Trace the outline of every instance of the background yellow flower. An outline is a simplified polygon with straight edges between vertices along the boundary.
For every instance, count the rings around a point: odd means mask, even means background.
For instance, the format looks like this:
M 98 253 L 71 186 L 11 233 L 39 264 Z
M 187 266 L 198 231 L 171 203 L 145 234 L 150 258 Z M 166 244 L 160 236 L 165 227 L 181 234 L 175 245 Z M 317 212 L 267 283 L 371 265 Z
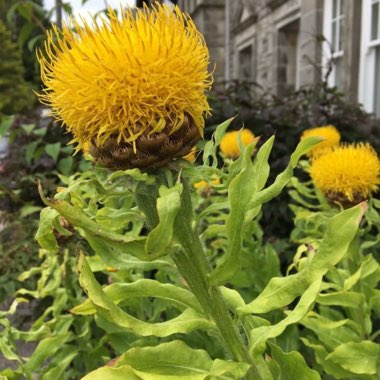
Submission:
M 337 145 L 339 145 L 341 138 L 339 131 L 335 127 L 331 125 L 327 125 L 322 127 L 312 128 L 304 131 L 301 137 L 301 139 L 318 136 L 319 137 L 323 137 L 325 140 L 316 145 L 313 149 L 310 150 L 308 154 L 311 156 L 315 156 L 323 153 L 328 149 Z
M 245 146 L 254 142 L 255 137 L 253 133 L 248 129 L 243 129 L 240 131 L 235 131 L 227 132 L 221 141 L 220 145 L 220 149 L 224 156 L 228 158 L 236 158 L 240 155 L 239 140 L 239 135 L 243 145 Z
M 316 187 L 331 199 L 353 202 L 358 202 L 369 197 L 372 192 L 376 191 L 380 182 L 380 164 L 376 151 L 368 144 L 358 144 L 356 145 L 343 145 L 336 147 L 312 160 L 310 170 L 310 174 Z
M 164 155 L 178 157 L 185 155 L 203 134 L 204 118 L 210 111 L 206 95 L 212 81 L 211 75 L 208 71 L 209 54 L 203 38 L 197 30 L 192 20 L 177 8 L 173 10 L 166 6 L 158 6 L 148 10 L 125 10 L 121 18 L 111 11 L 109 20 L 93 21 L 91 25 L 85 23 L 83 27 L 75 21 L 61 31 L 54 27 L 48 34 L 45 56 L 42 52 L 38 53 L 45 88 L 39 96 L 42 102 L 52 107 L 54 116 L 65 124 L 74 137 L 72 141 L 78 143 L 78 149 L 88 141 L 98 149 L 91 153 L 105 162 L 113 160 L 115 156 L 106 156 L 110 152 L 125 162 L 131 154 L 127 147 L 132 147 L 135 155 L 141 152 L 141 159 L 146 158 L 152 145 L 154 151 L 163 150 L 163 154 L 157 154 L 156 160 L 162 159 Z M 180 139 L 188 141 L 189 149 L 183 149 Z M 176 133 L 172 140 L 164 139 Z

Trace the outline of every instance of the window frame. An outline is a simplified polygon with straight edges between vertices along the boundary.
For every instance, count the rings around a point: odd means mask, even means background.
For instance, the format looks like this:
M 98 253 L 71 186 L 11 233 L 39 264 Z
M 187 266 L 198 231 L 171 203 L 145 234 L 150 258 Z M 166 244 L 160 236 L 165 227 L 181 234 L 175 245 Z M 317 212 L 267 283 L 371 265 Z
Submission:
M 327 41 L 323 41 L 322 52 L 322 65 L 323 63 L 322 71 L 323 79 L 326 75 L 328 70 L 328 65 L 331 60 L 343 59 L 344 54 L 343 43 L 340 50 L 332 51 L 334 44 L 339 47 L 340 36 L 342 35 L 343 29 L 341 26 L 341 20 L 345 20 L 345 14 L 339 11 L 344 7 L 343 0 L 337 0 L 337 5 L 336 16 L 333 18 L 333 4 L 334 0 L 324 0 L 323 27 L 323 35 Z M 336 65 L 333 65 L 331 72 L 327 80 L 329 86 L 334 87 L 338 85 L 336 80 L 337 74 L 337 69 Z M 333 41 L 333 23 L 336 22 L 336 28 L 335 41 Z
M 375 82 L 376 74 L 375 70 L 376 66 L 376 48 L 380 48 L 380 38 L 373 40 L 372 39 L 372 4 L 376 2 L 372 0 L 363 0 L 362 5 L 362 18 L 361 22 L 362 28 L 361 45 L 360 62 L 359 85 L 359 102 L 363 104 L 364 107 L 367 112 L 375 113 L 376 108 L 374 103 L 375 99 Z M 380 27 L 380 1 L 377 1 L 379 5 L 379 11 L 378 28 Z M 377 30 L 380 37 L 380 29 Z

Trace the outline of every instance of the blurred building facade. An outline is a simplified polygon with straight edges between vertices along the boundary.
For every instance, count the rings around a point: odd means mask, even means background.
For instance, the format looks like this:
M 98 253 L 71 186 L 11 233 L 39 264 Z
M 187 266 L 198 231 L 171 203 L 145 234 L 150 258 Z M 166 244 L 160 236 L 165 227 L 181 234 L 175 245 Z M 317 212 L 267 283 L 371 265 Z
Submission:
M 348 100 L 361 102 L 369 112 L 373 112 L 380 116 L 380 0 L 178 0 L 178 5 L 192 16 L 199 29 L 205 38 L 210 50 L 211 59 L 215 64 L 215 83 L 227 83 L 234 79 L 256 82 L 266 91 L 282 96 L 292 90 L 312 85 L 326 77 L 330 86 L 335 86 L 344 93 Z

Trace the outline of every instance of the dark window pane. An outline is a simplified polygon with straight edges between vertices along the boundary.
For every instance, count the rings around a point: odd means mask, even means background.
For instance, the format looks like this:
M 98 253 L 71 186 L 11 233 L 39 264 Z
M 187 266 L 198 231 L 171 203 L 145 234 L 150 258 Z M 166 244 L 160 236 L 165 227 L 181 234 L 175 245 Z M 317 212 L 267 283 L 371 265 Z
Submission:
M 379 19 L 379 3 L 375 3 L 373 4 L 372 5 L 372 11 L 371 30 L 371 40 L 376 40 L 378 37 L 379 39 L 378 23 Z
M 252 79 L 253 75 L 253 63 L 252 46 L 248 46 L 239 52 L 239 75 L 240 79 Z
M 375 80 L 374 87 L 375 85 L 374 92 L 374 112 L 379 118 L 380 114 L 380 47 L 376 47 L 375 58 Z
M 338 0 L 333 0 L 332 5 L 333 9 L 332 10 L 332 18 L 336 18 L 337 14 L 337 6 Z
M 342 57 L 341 57 L 334 59 L 335 70 L 334 81 L 335 86 L 340 90 L 342 90 L 343 80 L 342 82 L 343 77 L 343 73 L 342 66 L 343 61 Z
M 337 23 L 335 20 L 332 24 L 332 38 L 331 40 L 332 48 L 334 52 L 337 51 L 337 40 L 336 42 L 337 36 L 336 37 L 337 27 Z
M 344 32 L 343 26 L 344 18 L 341 18 L 339 21 L 339 44 L 338 49 L 339 51 L 343 50 L 343 30 Z

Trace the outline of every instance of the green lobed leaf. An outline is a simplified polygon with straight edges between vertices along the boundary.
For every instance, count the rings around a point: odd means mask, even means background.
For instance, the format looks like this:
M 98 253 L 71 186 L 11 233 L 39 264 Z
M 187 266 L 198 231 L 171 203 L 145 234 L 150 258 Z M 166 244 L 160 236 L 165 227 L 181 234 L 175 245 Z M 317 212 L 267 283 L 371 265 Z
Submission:
M 40 380 L 45 380 L 60 379 L 62 375 L 76 356 L 79 355 L 79 349 L 76 350 L 73 346 L 69 345 L 59 352 L 59 360 L 55 360 L 53 367 L 46 371 L 43 376 L 41 376 Z M 57 359 L 57 357 L 54 358 Z
M 108 231 L 93 220 L 80 208 L 62 200 L 48 200 L 43 196 L 41 185 L 39 188 L 41 197 L 45 203 L 53 209 L 57 211 L 60 215 L 64 216 L 68 223 L 77 228 L 83 229 L 86 233 L 86 238 L 90 244 L 95 244 L 98 246 L 103 246 L 104 250 L 108 246 L 137 257 L 148 261 L 154 259 L 145 253 L 144 245 L 146 238 L 139 236 L 135 237 L 127 236 L 111 231 Z
M 351 374 L 350 372 L 345 370 L 339 365 L 329 360 L 325 360 L 328 355 L 328 351 L 321 345 L 310 340 L 305 338 L 300 338 L 305 345 L 313 350 L 317 363 L 320 364 L 325 372 L 330 375 L 337 379 L 345 379 L 350 378 Z
M 38 345 L 34 352 L 25 365 L 25 369 L 31 373 L 40 369 L 41 367 L 48 358 L 55 354 L 56 351 L 67 341 L 71 338 L 71 333 L 66 332 L 54 336 L 43 339 Z
M 180 310 L 191 308 L 202 314 L 203 310 L 196 298 L 191 292 L 183 288 L 170 284 L 161 283 L 157 281 L 148 279 L 141 279 L 131 283 L 115 283 L 103 288 L 104 293 L 116 304 L 118 304 L 126 299 L 148 297 L 155 297 L 167 300 L 177 307 Z M 75 314 L 91 314 L 97 312 L 92 303 L 88 300 L 69 311 Z
M 320 289 L 321 284 L 321 280 L 316 280 L 302 295 L 300 300 L 294 309 L 288 313 L 287 317 L 276 324 L 269 326 L 264 326 L 253 329 L 250 333 L 251 342 L 250 343 L 250 352 L 252 356 L 257 356 L 261 354 L 265 351 L 266 343 L 268 339 L 277 337 L 283 333 L 287 326 L 299 322 L 307 313 L 315 301 Z
M 128 365 L 124 365 L 116 368 L 109 365 L 100 368 L 84 376 L 81 380 L 141 380 L 141 378 L 136 375 L 132 368 Z
M 364 341 L 360 342 L 353 342 L 342 344 L 325 358 L 339 365 L 346 370 L 354 374 L 363 375 L 373 375 L 378 374 L 378 370 L 380 365 L 380 345 L 371 341 Z
M 252 195 L 253 189 L 256 183 L 255 172 L 251 157 L 255 145 L 249 145 L 244 151 L 244 168 L 232 181 L 229 187 L 228 197 L 230 205 L 230 212 L 227 218 L 225 227 L 228 240 L 228 246 L 227 251 L 224 257 L 224 261 L 215 269 L 210 278 L 212 284 L 223 284 L 239 270 L 240 266 L 240 261 L 239 257 L 242 249 L 243 227 L 247 205 Z
M 174 380 L 178 379 L 201 380 L 208 378 L 212 376 L 226 380 L 239 379 L 243 378 L 250 366 L 245 363 L 237 363 L 218 359 L 214 361 L 210 358 L 207 352 L 203 350 L 196 350 L 189 347 L 181 341 L 177 341 L 164 343 L 154 347 L 134 348 L 128 351 L 116 360 L 114 364 L 114 369 L 123 368 L 123 369 L 132 368 L 134 373 L 142 380 Z M 83 380 L 95 380 L 99 377 L 92 377 L 90 373 Z
M 309 287 L 312 282 L 322 278 L 332 265 L 334 265 L 343 258 L 356 234 L 363 212 L 363 205 L 358 205 L 350 209 L 345 210 L 336 215 L 329 221 L 325 235 L 317 251 L 308 264 L 299 273 L 285 277 L 272 279 L 260 295 L 254 300 L 246 306 L 237 309 L 240 314 L 253 313 L 265 313 L 286 306 L 299 296 Z
M 35 238 L 42 248 L 53 252 L 57 252 L 59 248 L 58 244 L 53 232 L 54 226 L 54 221 L 59 215 L 57 211 L 49 207 L 42 209 L 40 216 L 39 225 Z
M 109 298 L 95 278 L 83 254 L 81 254 L 78 261 L 79 280 L 82 287 L 85 291 L 99 314 L 112 323 L 129 330 L 139 335 L 144 336 L 154 335 L 160 337 L 165 337 L 177 333 L 187 333 L 193 330 L 200 329 L 209 329 L 214 327 L 213 323 L 205 319 L 202 315 L 191 309 L 187 309 L 178 316 L 162 323 L 147 323 L 136 318 L 127 313 L 120 308 Z
M 159 196 L 157 199 L 157 209 L 159 220 L 158 224 L 149 234 L 145 243 L 145 251 L 156 258 L 168 253 L 166 249 L 172 241 L 173 233 L 173 224 L 176 216 L 181 206 L 181 196 L 183 187 L 181 183 L 177 183 L 176 185 L 170 188 L 163 186 L 160 187 L 159 192 Z
M 210 166 L 209 158 L 211 157 L 212 159 L 211 167 L 216 167 L 218 162 L 216 155 L 216 150 L 227 129 L 231 122 L 232 122 L 233 118 L 231 118 L 218 125 L 213 135 L 213 138 L 206 142 L 206 143 L 203 149 L 203 161 L 204 165 L 209 166 Z
M 145 251 L 145 239 L 134 241 L 130 241 L 129 243 L 112 241 L 97 237 L 87 233 L 83 234 L 91 247 L 104 263 L 119 270 L 129 270 L 134 268 L 136 269 L 149 270 L 163 266 L 173 266 L 173 264 L 167 260 L 161 259 L 155 260 L 155 257 L 149 256 Z
M 291 156 L 290 161 L 287 167 L 284 172 L 280 173 L 276 178 L 273 184 L 261 191 L 256 194 L 251 201 L 248 209 L 254 209 L 260 205 L 267 202 L 277 196 L 282 190 L 289 182 L 292 178 L 294 170 L 296 167 L 300 158 L 305 154 L 314 146 L 323 140 L 319 137 L 311 137 L 309 138 L 302 139 Z
M 319 380 L 321 379 L 320 375 L 316 371 L 309 368 L 306 363 L 304 358 L 300 353 L 295 351 L 289 352 L 283 352 L 280 347 L 270 342 L 269 345 L 271 350 L 272 360 L 270 364 L 276 363 L 279 369 L 278 376 L 275 377 L 276 380 Z
M 335 305 L 343 307 L 361 308 L 364 302 L 364 295 L 361 293 L 351 291 L 343 292 L 337 292 L 324 294 L 320 294 L 317 299 L 317 303 L 324 305 Z

